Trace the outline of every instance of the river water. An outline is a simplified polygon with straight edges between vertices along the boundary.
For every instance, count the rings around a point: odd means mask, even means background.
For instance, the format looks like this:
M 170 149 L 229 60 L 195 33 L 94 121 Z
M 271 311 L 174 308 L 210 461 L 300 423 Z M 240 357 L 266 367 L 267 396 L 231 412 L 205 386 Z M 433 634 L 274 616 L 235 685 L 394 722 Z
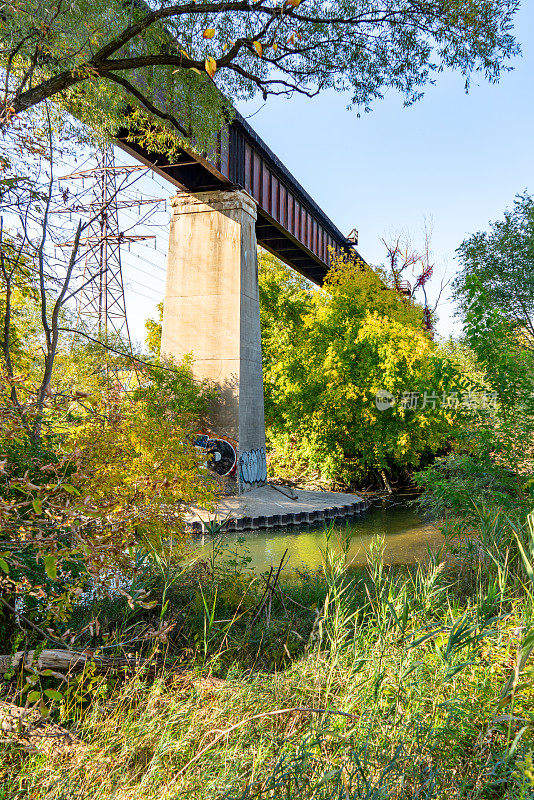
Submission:
M 340 540 L 349 537 L 350 541 L 348 552 L 349 561 L 356 565 L 365 564 L 371 543 L 378 537 L 384 539 L 384 563 L 392 564 L 411 563 L 428 560 L 430 551 L 437 551 L 443 543 L 438 524 L 425 518 L 405 497 L 394 501 L 389 499 L 374 501 L 366 512 L 348 522 L 344 520 L 331 528 L 330 544 L 341 548 Z M 289 557 L 286 568 L 314 570 L 322 566 L 321 550 L 325 548 L 327 541 L 324 525 L 315 527 L 295 527 L 224 534 L 215 540 L 205 537 L 197 539 L 204 557 L 208 557 L 214 546 L 223 550 L 222 557 L 251 558 L 247 565 L 260 572 L 278 564 L 287 548 Z

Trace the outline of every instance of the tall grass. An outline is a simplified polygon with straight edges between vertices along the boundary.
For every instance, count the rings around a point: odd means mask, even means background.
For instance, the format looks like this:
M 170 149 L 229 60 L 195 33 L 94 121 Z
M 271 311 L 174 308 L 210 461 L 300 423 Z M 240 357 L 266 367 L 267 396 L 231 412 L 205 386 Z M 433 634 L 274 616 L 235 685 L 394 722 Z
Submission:
M 252 654 L 229 646 L 233 625 L 242 637 L 253 616 L 254 604 L 242 599 L 251 594 L 249 574 L 239 583 L 239 571 L 225 587 L 222 575 L 216 586 L 207 581 L 195 613 L 203 620 L 199 642 L 194 650 L 199 677 L 184 678 L 165 668 L 156 680 L 141 672 L 89 705 L 64 704 L 61 721 L 76 730 L 84 745 L 62 758 L 46 758 L 7 749 L 0 767 L 4 797 L 56 800 L 92 799 L 135 800 L 284 798 L 288 800 L 359 800 L 469 798 L 534 798 L 534 778 L 531 754 L 534 691 L 527 672 L 532 648 L 534 520 L 525 525 L 481 515 L 481 532 L 476 551 L 457 550 L 451 562 L 434 556 L 426 566 L 394 569 L 383 565 L 380 541 L 372 545 L 367 570 L 347 571 L 345 550 L 327 545 L 322 574 L 311 578 L 317 608 L 306 610 L 310 595 L 308 578 L 283 590 L 302 606 L 287 618 L 298 627 L 302 645 L 297 655 L 269 669 Z M 220 596 L 231 595 L 239 585 L 243 594 L 234 601 L 234 615 L 219 624 Z M 264 645 L 280 631 L 282 606 L 274 608 L 271 624 L 262 619 Z M 224 681 L 210 681 L 210 666 L 225 663 Z M 234 662 L 221 657 L 221 652 L 233 652 Z

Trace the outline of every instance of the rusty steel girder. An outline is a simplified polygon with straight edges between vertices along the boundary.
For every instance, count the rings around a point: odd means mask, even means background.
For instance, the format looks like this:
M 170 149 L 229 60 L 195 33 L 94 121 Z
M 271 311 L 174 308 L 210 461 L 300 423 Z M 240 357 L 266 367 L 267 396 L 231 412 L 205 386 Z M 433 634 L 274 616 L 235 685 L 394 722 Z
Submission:
M 258 214 L 256 226 L 257 239 L 259 244 L 313 282 L 321 286 L 328 269 L 332 255 L 344 252 L 359 256 L 355 249 L 354 237 L 347 238 L 339 230 L 245 120 L 237 112 L 231 123 L 218 137 L 212 152 L 204 156 L 183 147 L 172 165 L 161 155 L 148 152 L 136 144 L 127 141 L 127 133 L 119 134 L 117 145 L 164 177 L 180 189 L 195 192 L 238 187 L 248 192 L 256 201 Z

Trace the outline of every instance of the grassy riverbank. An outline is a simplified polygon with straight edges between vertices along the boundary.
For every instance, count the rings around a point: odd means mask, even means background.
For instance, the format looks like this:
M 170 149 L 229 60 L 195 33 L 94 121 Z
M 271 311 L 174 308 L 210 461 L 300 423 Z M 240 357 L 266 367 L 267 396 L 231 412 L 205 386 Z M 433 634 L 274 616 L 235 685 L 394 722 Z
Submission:
M 527 656 L 534 642 L 529 631 L 533 612 L 528 551 L 533 531 L 499 520 L 491 543 L 483 536 L 456 550 L 452 560 L 411 569 L 384 568 L 375 547 L 368 569 L 347 575 L 341 555 L 328 549 L 322 574 L 302 575 L 264 597 L 265 582 L 251 578 L 242 559 L 234 555 L 220 567 L 205 564 L 167 584 L 174 627 L 154 658 L 167 654 L 167 664 L 154 674 L 146 669 L 119 682 L 87 673 L 66 691 L 56 719 L 77 734 L 82 743 L 58 757 L 28 754 L 7 746 L 1 764 L 0 798 L 152 800 L 158 798 L 272 798 L 378 800 L 385 798 L 525 798 L 534 797 L 534 785 L 530 757 L 534 699 Z M 189 664 L 187 677 L 173 669 L 172 659 Z

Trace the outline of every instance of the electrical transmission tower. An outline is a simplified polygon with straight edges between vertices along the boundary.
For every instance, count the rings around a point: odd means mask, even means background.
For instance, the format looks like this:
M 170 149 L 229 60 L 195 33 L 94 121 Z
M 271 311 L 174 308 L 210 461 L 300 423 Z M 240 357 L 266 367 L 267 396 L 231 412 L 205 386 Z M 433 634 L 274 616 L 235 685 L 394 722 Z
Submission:
M 77 293 L 77 327 L 106 341 L 109 336 L 117 335 L 131 347 L 126 307 L 121 257 L 121 247 L 128 243 L 157 238 L 151 235 L 136 236 L 125 233 L 120 229 L 119 210 L 159 202 L 159 198 L 140 200 L 119 200 L 122 185 L 119 179 L 126 181 L 131 173 L 148 169 L 142 166 L 116 165 L 113 148 L 109 146 L 98 151 L 96 167 L 64 176 L 64 180 L 88 180 L 91 185 L 90 201 L 83 205 L 76 205 L 75 212 L 82 212 L 90 218 L 85 234 L 80 243 L 85 250 L 83 271 L 81 285 Z

